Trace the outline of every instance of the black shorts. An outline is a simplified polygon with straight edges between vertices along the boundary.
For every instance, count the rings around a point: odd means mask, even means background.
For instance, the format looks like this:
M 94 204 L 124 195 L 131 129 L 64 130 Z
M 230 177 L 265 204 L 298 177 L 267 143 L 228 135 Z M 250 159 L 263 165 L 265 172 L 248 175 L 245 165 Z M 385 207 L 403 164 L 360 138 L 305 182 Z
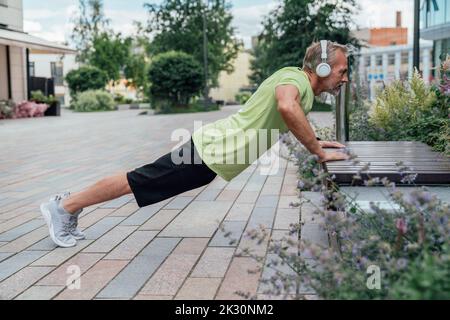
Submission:
M 154 162 L 127 173 L 128 182 L 139 207 L 144 207 L 164 200 L 187 191 L 206 185 L 213 181 L 217 174 L 210 169 L 201 159 L 197 151 L 191 137 L 190 141 L 173 151 L 163 156 Z M 174 161 L 171 159 L 179 159 L 183 156 L 185 160 L 190 158 L 190 161 Z

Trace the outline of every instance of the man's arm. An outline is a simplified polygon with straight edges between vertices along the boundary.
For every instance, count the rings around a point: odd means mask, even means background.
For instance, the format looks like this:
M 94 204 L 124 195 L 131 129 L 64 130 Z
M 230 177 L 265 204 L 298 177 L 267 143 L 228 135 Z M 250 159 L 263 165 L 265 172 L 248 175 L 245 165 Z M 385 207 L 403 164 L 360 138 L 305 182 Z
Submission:
M 287 126 L 297 139 L 313 154 L 318 155 L 320 163 L 321 162 L 346 159 L 346 155 L 342 153 L 326 153 L 322 148 L 316 136 L 299 103 L 299 91 L 294 85 L 281 85 L 276 88 L 276 97 L 278 105 L 278 110 L 280 113 Z

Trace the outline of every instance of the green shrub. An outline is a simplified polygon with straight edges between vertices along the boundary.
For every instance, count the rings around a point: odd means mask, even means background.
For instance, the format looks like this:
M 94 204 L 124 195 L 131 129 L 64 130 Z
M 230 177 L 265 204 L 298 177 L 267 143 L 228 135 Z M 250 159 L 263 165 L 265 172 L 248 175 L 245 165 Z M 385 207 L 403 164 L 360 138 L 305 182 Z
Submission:
M 198 96 L 203 88 L 203 70 L 201 66 L 192 56 L 182 52 L 172 51 L 160 54 L 155 57 L 149 68 L 148 75 L 150 83 L 151 81 L 150 95 L 152 98 L 156 109 L 165 109 L 173 107 L 187 107 L 192 97 Z
M 108 92 L 100 90 L 90 90 L 77 95 L 77 98 L 73 105 L 75 111 L 80 112 L 104 111 L 108 111 L 115 110 L 115 105 L 114 101 L 112 97 Z
M 235 97 L 236 102 L 237 102 L 241 105 L 245 105 L 250 98 L 251 98 L 252 94 L 249 92 L 241 92 L 235 95 Z
M 76 94 L 90 90 L 95 90 L 104 89 L 108 81 L 107 74 L 103 71 L 96 67 L 92 66 L 83 66 L 78 69 L 70 71 L 66 76 L 66 80 L 68 84 L 72 96 L 76 98 Z
M 35 102 L 38 103 L 44 103 L 50 105 L 51 105 L 57 102 L 58 101 L 53 95 L 45 96 L 41 90 L 36 90 L 38 91 L 32 91 L 31 94 L 31 98 L 30 100 Z

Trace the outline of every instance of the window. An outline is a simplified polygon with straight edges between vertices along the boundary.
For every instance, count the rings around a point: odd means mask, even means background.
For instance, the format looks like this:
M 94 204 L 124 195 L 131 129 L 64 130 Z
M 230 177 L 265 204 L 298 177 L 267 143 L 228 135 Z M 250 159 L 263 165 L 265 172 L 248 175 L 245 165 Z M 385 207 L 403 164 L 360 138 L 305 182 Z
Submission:
M 55 85 L 58 86 L 62 86 L 64 85 L 63 78 L 63 66 L 61 62 L 51 62 L 51 77 L 54 78 Z
M 29 73 L 30 77 L 35 77 L 35 62 L 29 62 Z
M 376 58 L 376 66 L 382 66 L 383 61 L 382 56 L 383 55 L 377 55 Z
M 395 65 L 395 54 L 389 54 L 388 57 L 388 65 Z
M 409 62 L 409 52 L 407 51 L 403 52 L 401 54 L 401 64 L 408 64 Z
M 365 67 L 370 67 L 371 63 L 371 59 L 370 56 L 366 56 L 365 59 Z

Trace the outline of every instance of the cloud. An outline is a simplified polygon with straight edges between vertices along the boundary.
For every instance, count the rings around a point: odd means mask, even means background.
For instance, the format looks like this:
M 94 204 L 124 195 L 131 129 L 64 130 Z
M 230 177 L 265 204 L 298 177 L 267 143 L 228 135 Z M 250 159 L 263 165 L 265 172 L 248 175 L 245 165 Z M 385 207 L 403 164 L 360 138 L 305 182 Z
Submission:
M 278 3 L 272 2 L 270 3 L 262 4 L 245 7 L 233 8 L 232 13 L 234 18 L 233 21 L 233 26 L 236 27 L 237 36 L 243 40 L 246 48 L 251 48 L 251 37 L 257 35 L 262 31 L 262 27 L 261 23 L 266 15 L 277 6 Z

